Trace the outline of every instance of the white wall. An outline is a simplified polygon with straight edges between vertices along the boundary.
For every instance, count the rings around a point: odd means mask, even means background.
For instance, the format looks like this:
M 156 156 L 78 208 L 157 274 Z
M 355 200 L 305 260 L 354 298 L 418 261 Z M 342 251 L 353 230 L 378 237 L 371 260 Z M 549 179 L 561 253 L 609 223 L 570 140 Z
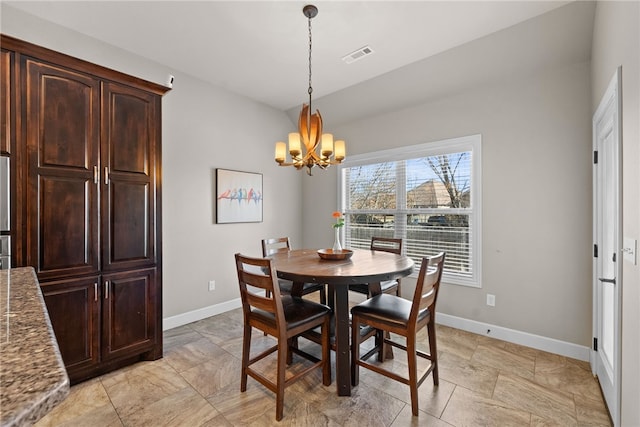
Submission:
M 622 174 L 623 236 L 638 240 L 640 235 L 640 70 L 640 2 L 628 2 L 608 1 L 597 3 L 594 27 L 592 62 L 592 113 L 596 110 L 605 90 L 617 67 L 622 65 Z M 640 267 L 623 260 L 622 295 L 622 370 L 621 426 L 640 426 L 640 405 L 638 405 L 640 393 Z
M 301 240 L 301 221 L 299 197 L 301 186 L 299 175 L 287 168 L 279 168 L 273 159 L 275 141 L 284 137 L 293 125 L 283 113 L 210 86 L 200 81 L 177 74 L 173 90 L 165 96 L 163 103 L 163 168 L 164 310 L 165 318 L 239 297 L 233 254 L 237 252 L 261 257 L 260 238 L 289 235 L 295 247 Z M 215 190 L 215 167 L 263 173 L 264 202 L 263 223 L 215 224 L 215 213 L 212 203 Z M 216 291 L 208 292 L 207 287 L 208 280 L 216 280 Z
M 301 241 L 301 207 L 299 201 L 301 186 L 299 174 L 287 168 L 279 168 L 273 159 L 274 142 L 283 138 L 294 125 L 284 113 L 229 92 L 107 44 L 42 20 L 2 4 L 2 33 L 164 85 L 168 74 L 175 75 L 174 88 L 163 97 L 162 152 L 163 237 L 163 317 L 170 317 L 233 300 L 239 296 L 233 257 L 235 251 L 257 256 L 261 255 L 260 238 L 288 235 L 296 247 Z M 214 168 L 223 168 L 263 173 L 264 189 L 264 219 L 262 223 L 215 225 L 214 196 Z M 208 292 L 208 280 L 216 280 L 216 291 Z
M 348 124 L 331 130 L 346 139 L 350 154 L 355 154 L 473 134 L 482 134 L 483 178 L 483 266 L 482 289 L 446 284 L 440 293 L 438 311 L 447 314 L 585 346 L 589 346 L 591 334 L 591 191 L 590 67 L 587 61 L 533 75 L 521 75 L 499 84 L 490 84 L 410 108 Z M 336 205 L 336 173 L 320 174 L 316 178 L 303 180 L 304 202 L 304 243 L 307 247 L 330 244 L 331 231 L 328 225 L 331 211 Z M 486 293 L 496 294 L 496 307 L 486 306 Z M 411 286 L 403 286 L 405 296 L 411 296 Z

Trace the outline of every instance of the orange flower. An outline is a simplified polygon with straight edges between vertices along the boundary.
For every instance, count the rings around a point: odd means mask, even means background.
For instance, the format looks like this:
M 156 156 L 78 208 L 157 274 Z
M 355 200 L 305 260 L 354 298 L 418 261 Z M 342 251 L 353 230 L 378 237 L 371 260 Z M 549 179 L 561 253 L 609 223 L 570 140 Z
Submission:
M 336 222 L 337 223 L 333 224 L 333 228 L 339 228 L 343 226 L 344 226 L 345 222 L 344 221 L 343 215 L 342 213 L 338 211 L 334 211 L 332 215 L 336 220 Z

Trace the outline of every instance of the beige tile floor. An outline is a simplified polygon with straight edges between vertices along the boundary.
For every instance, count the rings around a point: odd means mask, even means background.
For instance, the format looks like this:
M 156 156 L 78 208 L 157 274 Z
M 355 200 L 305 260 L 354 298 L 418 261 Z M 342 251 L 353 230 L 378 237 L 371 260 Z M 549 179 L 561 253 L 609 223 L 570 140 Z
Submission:
M 328 387 L 322 386 L 320 373 L 309 376 L 285 390 L 285 418 L 279 423 L 275 421 L 275 396 L 250 378 L 247 392 L 240 393 L 240 363 L 242 324 L 241 311 L 239 309 L 167 331 L 164 335 L 164 357 L 158 361 L 140 363 L 72 387 L 70 396 L 36 425 L 41 426 L 265 426 L 273 425 L 310 426 L 604 426 L 611 425 L 597 381 L 591 374 L 588 363 L 438 325 L 437 332 L 441 384 L 436 388 L 428 377 L 419 389 L 420 417 L 412 417 L 408 387 L 364 369 L 360 369 L 360 383 L 348 398 L 336 396 L 335 383 Z M 396 350 L 395 359 L 387 362 L 400 372 L 406 368 L 405 354 Z M 271 338 L 255 333 L 255 350 L 272 342 Z M 265 359 L 265 372 L 273 366 L 273 360 Z M 310 349 L 317 345 L 300 342 Z

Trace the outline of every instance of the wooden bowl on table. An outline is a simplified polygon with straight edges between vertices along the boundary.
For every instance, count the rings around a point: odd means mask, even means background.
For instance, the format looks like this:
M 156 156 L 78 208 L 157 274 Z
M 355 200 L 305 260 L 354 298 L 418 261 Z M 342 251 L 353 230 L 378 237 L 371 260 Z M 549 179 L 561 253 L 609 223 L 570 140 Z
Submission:
M 317 252 L 321 259 L 330 260 L 344 260 L 349 259 L 353 255 L 353 251 L 348 249 L 343 249 L 339 251 L 335 251 L 332 249 L 321 249 L 317 251 Z

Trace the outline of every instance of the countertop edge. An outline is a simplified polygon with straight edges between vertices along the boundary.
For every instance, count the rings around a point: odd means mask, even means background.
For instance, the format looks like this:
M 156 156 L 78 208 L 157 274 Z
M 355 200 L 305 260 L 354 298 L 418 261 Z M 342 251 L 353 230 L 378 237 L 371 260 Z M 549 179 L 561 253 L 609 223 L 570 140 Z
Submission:
M 0 384 L 3 390 L 0 396 L 2 411 L 0 415 L 0 426 L 9 427 L 34 424 L 68 396 L 70 389 L 70 383 L 48 314 L 44 300 L 34 269 L 31 266 L 0 271 L 0 305 L 2 309 L 0 321 Z

